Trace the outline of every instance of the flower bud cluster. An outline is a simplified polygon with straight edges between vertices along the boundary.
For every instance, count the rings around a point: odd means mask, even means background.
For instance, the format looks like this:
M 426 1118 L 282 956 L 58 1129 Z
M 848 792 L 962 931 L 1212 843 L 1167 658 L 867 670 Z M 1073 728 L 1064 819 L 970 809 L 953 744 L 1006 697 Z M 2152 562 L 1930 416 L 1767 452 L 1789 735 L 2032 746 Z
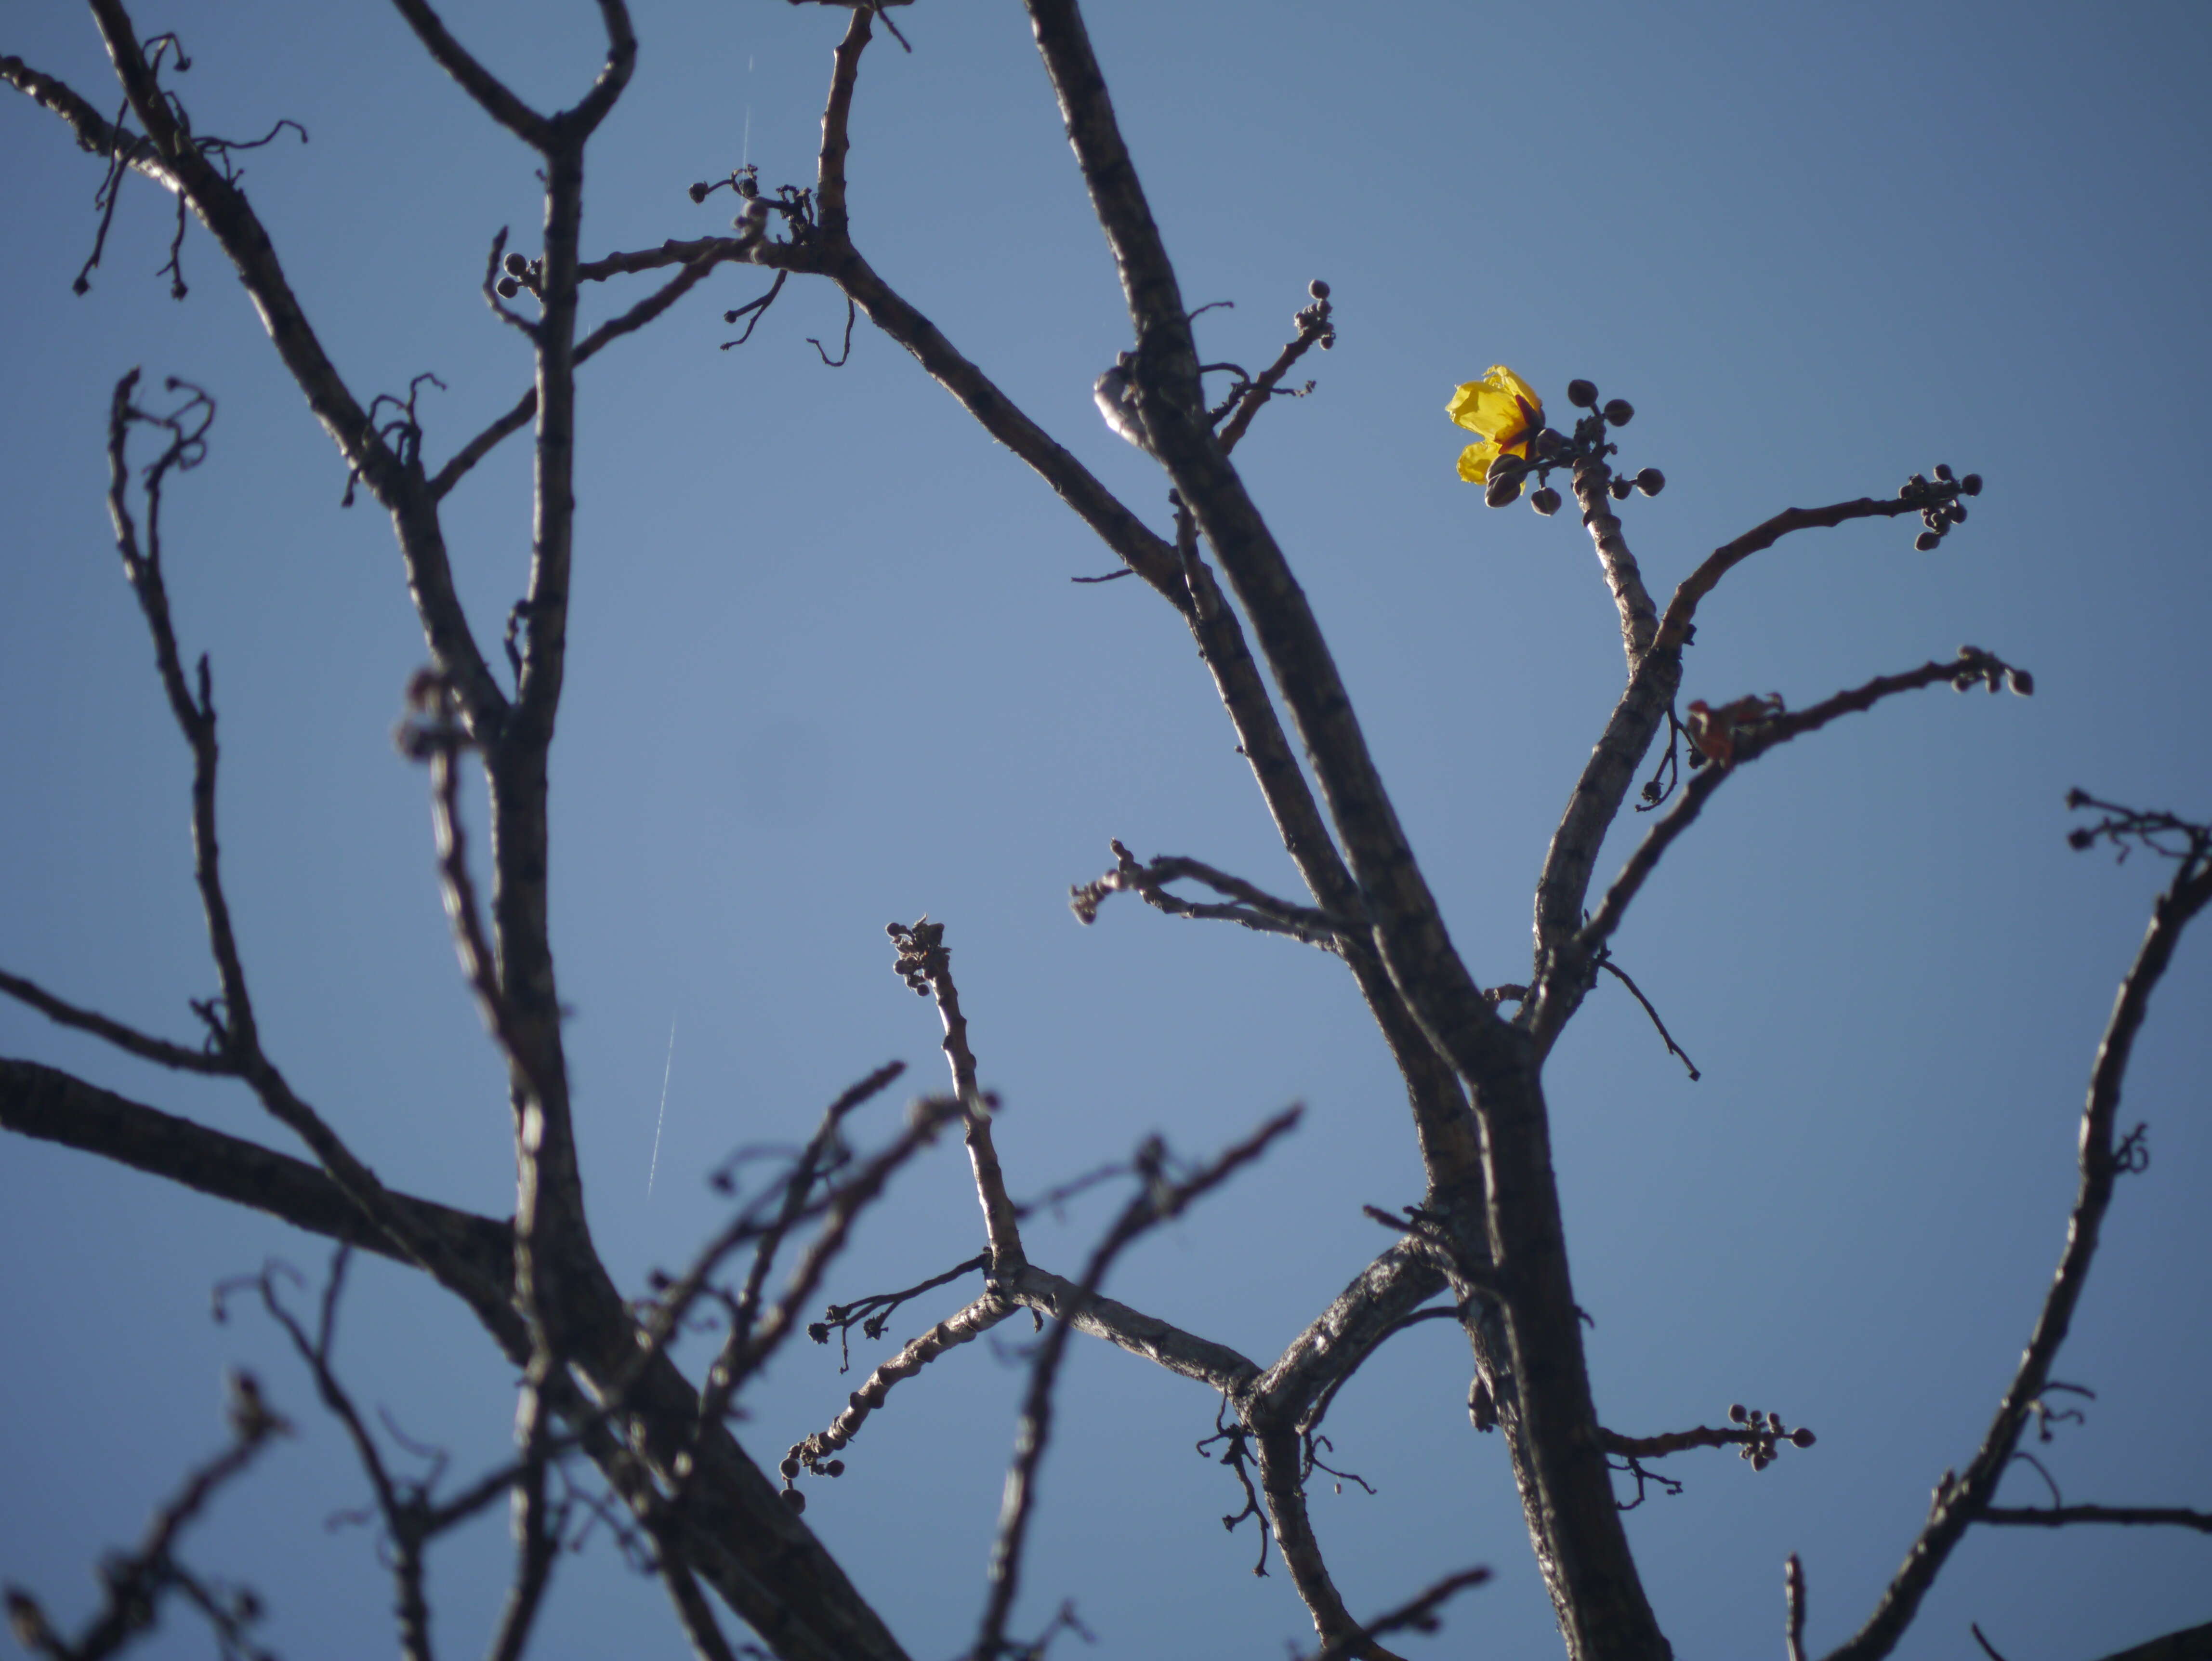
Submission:
M 1784 1441 L 1801 1450 L 1814 1445 L 1817 1439 L 1810 1429 L 1801 1426 L 1794 1429 L 1786 1427 L 1778 1414 L 1749 1409 L 1739 1403 L 1729 1406 L 1727 1415 L 1732 1422 L 1747 1429 L 1751 1434 L 1740 1448 L 1740 1457 L 1750 1463 L 1755 1471 L 1763 1470 L 1778 1457 L 1778 1445 Z
M 1962 644 L 1958 650 L 1958 665 L 1950 682 L 1956 691 L 1966 692 L 1980 684 L 1993 694 L 2007 689 L 2021 697 L 2033 696 L 2035 681 L 2029 671 L 2008 665 L 1995 655 L 1972 645 Z
M 1917 506 L 1924 529 L 1915 538 L 1914 547 L 1922 552 L 1936 550 L 1952 526 L 1965 522 L 1969 513 L 1960 497 L 1978 496 L 1984 483 L 1978 472 L 1957 477 L 1948 464 L 1937 464 L 1932 479 L 1916 472 L 1899 490 L 1898 499 Z
M 518 252 L 507 252 L 502 263 L 502 274 L 495 283 L 496 291 L 502 298 L 514 299 L 525 289 L 542 296 L 543 260 L 532 260 Z
M 1565 504 L 1561 492 L 1549 484 L 1549 474 L 1555 467 L 1579 470 L 1601 462 L 1618 449 L 1608 437 L 1610 429 L 1626 425 L 1634 418 L 1634 408 L 1626 399 L 1600 401 L 1596 386 L 1586 379 L 1571 380 L 1566 392 L 1570 404 L 1590 412 L 1577 420 L 1571 435 L 1543 425 L 1528 439 L 1525 453 L 1505 452 L 1491 465 L 1485 480 L 1485 503 L 1493 508 L 1504 507 L 1519 499 L 1532 474 L 1538 486 L 1528 493 L 1529 506 L 1540 515 L 1552 516 Z M 1617 502 L 1638 491 L 1652 497 L 1666 487 L 1665 475 L 1656 468 L 1646 467 L 1633 474 L 1610 476 L 1606 487 Z

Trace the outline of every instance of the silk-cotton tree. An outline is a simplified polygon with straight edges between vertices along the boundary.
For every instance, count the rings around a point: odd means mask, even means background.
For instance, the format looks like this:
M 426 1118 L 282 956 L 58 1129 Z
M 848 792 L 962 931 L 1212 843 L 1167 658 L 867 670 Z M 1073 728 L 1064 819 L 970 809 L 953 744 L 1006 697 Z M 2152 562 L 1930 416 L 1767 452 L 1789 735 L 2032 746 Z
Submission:
M 1854 521 L 1912 520 L 1916 547 L 1970 557 L 1969 507 L 1981 477 L 1937 464 L 1886 493 L 1787 509 L 1726 540 L 1656 594 L 1629 539 L 1636 496 L 1665 482 L 1629 401 L 1577 379 L 1553 393 L 1498 365 L 1451 393 L 1444 414 L 1474 435 L 1460 477 L 1504 510 L 1522 501 L 1547 518 L 1572 504 L 1617 614 L 1626 678 L 1534 875 L 1533 954 L 1524 980 L 1486 985 L 1447 931 L 1321 626 L 1237 465 L 1340 319 L 1328 283 L 1315 280 L 1259 373 L 1207 360 L 1074 0 L 1028 0 L 1029 21 L 1127 305 L 1133 345 L 1102 374 L 1095 401 L 1110 427 L 1150 459 L 1170 494 L 1162 527 L 1114 493 L 894 288 L 864 253 L 848 198 L 849 136 L 863 59 L 880 33 L 907 43 L 883 6 L 851 6 L 831 70 L 814 177 L 767 178 L 748 161 L 688 186 L 694 206 L 729 204 L 729 232 L 595 252 L 582 236 L 586 154 L 629 88 L 638 52 L 623 0 L 600 0 L 605 62 L 571 104 L 544 109 L 418 0 L 393 0 L 422 49 L 495 126 L 533 155 L 544 206 L 534 247 L 499 234 L 480 274 L 486 304 L 527 345 L 533 383 L 477 435 L 433 453 L 418 376 L 403 394 L 363 392 L 327 352 L 270 224 L 239 188 L 237 156 L 252 143 L 213 137 L 177 83 L 185 44 L 133 18 L 123 0 L 91 0 L 122 106 L 11 57 L 0 71 L 103 167 L 93 277 L 110 222 L 136 178 L 173 195 L 177 289 L 187 225 L 197 221 L 231 262 L 285 371 L 337 449 L 351 497 L 389 515 L 427 663 L 408 684 L 398 743 L 423 770 L 440 889 L 469 999 L 504 1066 L 518 1177 L 511 1220 L 438 1206 L 386 1185 L 349 1147 L 346 1129 L 294 1087 L 257 1017 L 256 978 L 220 860 L 216 677 L 178 624 L 162 545 L 167 490 L 183 473 L 221 465 L 213 421 L 222 391 L 131 373 L 114 384 L 106 437 L 109 517 L 189 764 L 194 876 L 217 987 L 193 1006 L 199 1030 L 166 1037 L 100 1013 L 11 964 L 0 990 L 139 1061 L 243 1086 L 301 1153 L 226 1135 L 30 1060 L 0 1062 L 0 1123 L 250 1208 L 332 1242 L 337 1252 L 318 1285 L 273 1267 L 222 1290 L 223 1305 L 273 1321 L 300 1362 L 297 1379 L 234 1381 L 229 1445 L 190 1471 L 142 1543 L 107 1565 L 102 1606 L 88 1625 L 57 1620 L 34 1587 L 7 1594 L 20 1640 L 35 1653 L 109 1655 L 125 1648 L 166 1606 L 196 1608 L 229 1652 L 257 1654 L 258 1602 L 194 1573 L 183 1548 L 209 1498 L 252 1469 L 289 1417 L 326 1412 L 343 1427 L 364 1473 L 394 1584 L 400 1651 L 431 1655 L 433 1550 L 450 1530 L 504 1505 L 514 1518 L 513 1577 L 490 1652 L 550 1649 L 538 1619 L 562 1545 L 587 1516 L 610 1521 L 698 1653 L 891 1660 L 908 1652 L 808 1525 L 806 1498 L 871 1443 L 901 1433 L 872 1418 L 895 1391 L 928 1390 L 946 1356 L 1019 1315 L 1042 1333 L 1030 1354 L 1001 1515 L 969 1654 L 1036 1655 L 1081 1627 L 1072 1607 L 1047 1621 L 1017 1602 L 1051 1446 L 1057 1378 L 1071 1345 L 1103 1342 L 1187 1379 L 1215 1412 L 1210 1449 L 1240 1485 L 1329 1657 L 1389 1657 L 1394 1633 L 1434 1628 L 1443 1606 L 1487 1572 L 1470 1562 L 1390 1607 L 1356 1609 L 1334 1579 L 1308 1486 L 1328 1469 L 1319 1427 L 1337 1392 L 1395 1333 L 1449 1321 L 1465 1335 L 1468 1434 L 1501 1439 L 1567 1653 L 1579 1661 L 1670 1654 L 1623 1524 L 1659 1461 L 1731 1450 L 1760 1469 L 1815 1457 L 1814 1432 L 1762 1404 L 1681 1428 L 1637 1424 L 1632 1401 L 1600 1409 L 1571 1270 L 1545 1073 L 1550 1055 L 1595 987 L 1618 980 L 1649 1014 L 1657 1037 L 1697 1077 L 1653 999 L 1611 958 L 1669 850 L 1746 770 L 1907 692 L 2033 689 L 2028 670 L 1965 646 L 1804 703 L 1752 687 L 1683 699 L 1701 605 L 1737 568 L 1798 535 Z M 1250 1356 L 1103 1290 L 1116 1260 L 1136 1239 L 1234 1179 L 1297 1123 L 1287 1111 L 1212 1152 L 1148 1140 L 1107 1178 L 1128 1199 L 1080 1262 L 1050 1266 L 1032 1257 L 947 945 L 948 922 L 923 917 L 890 927 L 896 970 L 938 1013 L 950 1076 L 891 1132 L 864 1131 L 862 1111 L 897 1075 L 880 1068 L 832 1102 L 814 1134 L 763 1182 L 756 1163 L 716 1172 L 728 1224 L 680 1270 L 625 1288 L 595 1248 L 586 1205 L 551 918 L 548 798 L 571 627 L 572 569 L 596 556 L 578 532 L 578 369 L 669 313 L 726 266 L 766 280 L 726 315 L 753 338 L 791 284 L 817 284 L 908 354 L 989 439 L 1012 451 L 1188 632 L 1303 892 L 1285 896 L 1194 856 L 1142 855 L 1111 843 L 1114 866 L 1072 891 L 1085 924 L 1117 894 L 1172 916 L 1259 934 L 1252 950 L 1317 950 L 1350 976 L 1402 1080 L 1423 1191 L 1380 1208 L 1375 1257 L 1274 1355 Z M 2108 844 L 2172 862 L 2090 1070 L 2077 1195 L 2042 1308 L 1978 1444 L 1938 1481 L 1925 1520 L 1854 1636 L 1832 1652 L 1856 1661 L 1887 1655 L 1969 1530 L 2031 1524 L 2162 1524 L 2212 1532 L 2212 1512 L 2126 1504 L 1999 1504 L 2023 1434 L 2064 1412 L 2069 1387 L 2053 1377 L 2118 1180 L 2143 1162 L 2142 1133 L 2118 1115 L 2130 1050 L 2184 929 L 2212 901 L 2212 825 L 2075 793 L 2079 847 Z M 520 1376 L 514 1448 L 464 1480 L 415 1469 L 348 1386 L 333 1345 L 352 1253 L 421 1270 L 478 1322 Z M 857 1226 L 903 1167 L 939 1136 L 963 1139 L 985 1229 L 984 1250 L 915 1284 L 829 1301 L 830 1280 Z M 523 593 L 493 640 L 461 603 L 446 526 L 449 502 L 510 439 L 533 445 L 530 555 Z M 880 1358 L 787 1448 L 762 1446 L 738 1415 L 745 1388 L 777 1357 L 896 1337 L 900 1311 L 957 1285 L 967 1301 Z M 1802 1654 L 1807 1567 L 1778 1554 L 1759 1594 Z M 705 1320 L 717 1334 L 696 1377 L 678 1366 L 679 1335 Z M 465 830 L 471 781 L 485 793 L 489 845 L 478 852 Z M 642 295 L 589 322 L 595 295 L 646 277 Z M 1619 873 L 1601 880 L 1598 857 L 1609 831 L 1633 844 Z M 1479 1633 L 1479 1597 L 1454 1606 L 1453 1622 Z

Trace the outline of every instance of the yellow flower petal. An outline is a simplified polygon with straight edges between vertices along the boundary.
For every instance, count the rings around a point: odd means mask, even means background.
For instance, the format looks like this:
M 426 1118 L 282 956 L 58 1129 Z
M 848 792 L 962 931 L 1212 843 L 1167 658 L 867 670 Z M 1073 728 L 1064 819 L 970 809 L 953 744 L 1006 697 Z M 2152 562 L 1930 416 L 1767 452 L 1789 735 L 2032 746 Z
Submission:
M 1499 447 L 1492 441 L 1486 440 L 1482 442 L 1467 447 L 1461 453 L 1458 463 L 1459 476 L 1466 482 L 1480 484 L 1486 483 L 1488 469 L 1500 453 Z
M 1535 424 L 1541 425 L 1541 401 L 1533 388 L 1507 366 L 1493 365 L 1481 380 L 1458 386 L 1446 411 L 1455 423 L 1486 438 L 1520 430 L 1523 423 L 1522 405 L 1535 412 Z

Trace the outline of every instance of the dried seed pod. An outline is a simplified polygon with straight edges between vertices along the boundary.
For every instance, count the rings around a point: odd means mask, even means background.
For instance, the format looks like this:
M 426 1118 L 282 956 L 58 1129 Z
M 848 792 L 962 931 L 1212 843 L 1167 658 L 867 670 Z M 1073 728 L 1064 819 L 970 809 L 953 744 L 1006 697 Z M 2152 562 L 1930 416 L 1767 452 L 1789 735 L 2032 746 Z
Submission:
M 1633 419 L 1634 407 L 1626 399 L 1615 399 L 1607 402 L 1601 411 L 1607 423 L 1616 426 L 1627 424 Z
M 1659 469 L 1646 466 L 1636 474 L 1634 481 L 1637 488 L 1648 496 L 1655 496 L 1665 488 L 1666 478 Z
M 1595 410 L 1597 404 L 1597 388 L 1590 380 L 1577 378 L 1570 381 L 1567 389 L 1567 395 L 1570 404 L 1577 407 Z
M 1529 499 L 1531 507 L 1540 514 L 1548 516 L 1556 513 L 1562 504 L 1562 497 L 1557 490 L 1546 485 L 1532 493 Z

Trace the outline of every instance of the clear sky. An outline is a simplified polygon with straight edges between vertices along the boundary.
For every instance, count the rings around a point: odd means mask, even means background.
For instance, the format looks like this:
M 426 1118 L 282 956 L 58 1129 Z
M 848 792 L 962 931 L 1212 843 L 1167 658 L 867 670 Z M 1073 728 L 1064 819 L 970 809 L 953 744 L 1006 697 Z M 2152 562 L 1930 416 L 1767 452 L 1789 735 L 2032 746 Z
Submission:
M 1237 459 L 1305 585 L 1472 971 L 1522 978 L 1545 840 L 1621 682 L 1616 624 L 1572 515 L 1489 513 L 1442 411 L 1454 384 L 1504 362 L 1557 403 L 1587 375 L 1638 411 L 1623 453 L 1671 481 L 1626 511 L 1628 538 L 1664 593 L 1704 552 L 1781 508 L 1887 492 L 1948 461 L 1987 477 L 1970 524 L 1917 554 L 1907 520 L 1808 534 L 1742 568 L 1704 609 L 1686 697 L 1780 691 L 1795 706 L 1965 642 L 2032 667 L 2032 701 L 1923 693 L 1789 747 L 1734 780 L 1638 903 L 1618 957 L 1705 1073 L 1692 1083 L 1631 1001 L 1601 986 L 1547 1074 L 1578 1290 L 1602 1415 L 1629 1433 L 1716 1422 L 1731 1400 L 1814 1426 L 1820 1444 L 1758 1475 L 1709 1453 L 1668 1462 L 1687 1491 L 1631 1519 L 1650 1594 L 1680 1654 L 1736 1656 L 1779 1646 L 1781 1558 L 1802 1555 L 1825 1649 L 1853 1629 L 1924 1516 L 1931 1485 L 1971 1456 L 2062 1244 L 2093 1047 L 2164 870 L 2067 849 L 2067 788 L 2212 814 L 2203 518 L 2212 16 L 2201 4 L 1095 5 L 1090 24 L 1209 359 L 1267 358 L 1314 276 L 1334 284 L 1341 339 Z M 584 371 L 572 670 L 555 771 L 554 915 L 592 1221 L 617 1273 L 640 1287 L 723 1214 L 703 1174 L 735 1147 L 794 1137 L 837 1090 L 885 1059 L 935 1088 L 933 1013 L 898 985 L 881 926 L 926 912 L 947 924 L 1017 1193 L 1036 1194 L 1158 1131 L 1209 1153 L 1293 1099 L 1304 1128 L 1201 1213 L 1146 1244 L 1118 1274 L 1119 1297 L 1269 1360 L 1383 1243 L 1362 1204 L 1418 1196 L 1404 1098 L 1340 965 L 1317 952 L 1127 903 L 1084 930 L 1064 904 L 1109 863 L 1107 837 L 1294 884 L 1181 624 L 902 354 L 866 329 L 828 370 L 844 309 L 794 282 L 741 350 L 718 315 L 763 285 L 719 272 L 702 295 Z M 110 547 L 102 421 L 114 379 L 134 364 L 206 386 L 221 410 L 210 461 L 170 490 L 169 579 L 186 652 L 210 654 L 231 894 L 271 1052 L 387 1182 L 503 1216 L 513 1205 L 501 1070 L 453 968 L 418 771 L 392 752 L 400 689 L 423 655 L 388 527 L 344 475 L 201 231 L 184 245 L 186 301 L 155 275 L 174 222 L 166 198 L 128 183 L 91 293 L 71 293 L 100 167 L 20 96 L 0 99 L 0 964 L 178 1037 L 212 987 L 190 884 L 184 757 Z M 256 1366 L 306 1433 L 222 1500 L 186 1555 L 252 1582 L 291 1658 L 374 1653 L 388 1613 L 365 1530 L 325 1530 L 364 1488 L 266 1322 L 210 1323 L 209 1287 L 274 1254 L 319 1274 L 323 1253 L 282 1226 L 49 1147 L 0 1140 L 0 1575 L 88 1608 L 102 1551 L 219 1441 L 225 1366 Z M 177 82 L 198 129 L 310 131 L 244 156 L 247 183 L 303 301 L 359 394 L 436 371 L 424 399 L 434 463 L 514 399 L 522 344 L 486 315 L 483 252 L 502 223 L 534 246 L 532 167 L 375 5 L 142 4 L 194 66 Z M 878 37 L 854 116 L 853 210 L 878 270 L 1157 527 L 1163 481 L 1100 425 L 1091 381 L 1129 328 L 1018 9 L 921 0 Z M 2212 945 L 2189 941 L 2152 1012 L 2124 1107 L 2154 1162 L 2124 1183 L 2060 1378 L 2095 1390 L 2087 1424 L 2035 1449 L 2071 1501 L 2212 1505 Z M 1018 1629 L 1071 1597 L 1109 1655 L 1267 1655 L 1310 1631 L 1285 1574 L 1252 1575 L 1230 1473 L 1190 1452 L 1215 1404 L 1198 1387 L 1082 1343 L 1067 1383 Z M 1499 1572 L 1409 1654 L 1554 1654 L 1548 1612 L 1497 1439 L 1476 1438 L 1463 1342 L 1436 1326 L 1379 1356 L 1327 1425 L 1376 1493 L 1315 1498 L 1315 1522 L 1356 1611 L 1396 1603 L 1447 1569 Z M 639 4 L 633 87 L 587 161 L 587 254 L 720 230 L 684 186 L 756 161 L 766 183 L 809 180 L 840 13 L 757 0 Z M 1021 1379 L 1013 1349 L 977 1345 L 903 1385 L 809 1521 L 918 1658 L 957 1652 L 971 1634 Z M 2201 1536 L 1980 1530 L 1960 1550 L 1900 1654 L 1955 1657 L 1975 1620 L 2012 1661 L 2080 1661 L 2212 1615 Z M 489 1345 L 458 1309 L 395 1268 L 359 1274 L 340 1360 L 362 1395 L 461 1470 L 499 1456 L 513 1395 Z M 957 1262 L 981 1238 L 957 1144 L 911 1171 L 864 1231 L 834 1293 L 870 1292 Z M 526 447 L 499 454 L 448 504 L 464 597 L 488 639 L 520 591 L 528 545 Z M 675 1623 L 603 1541 L 562 1569 L 538 1653 L 677 1655 Z M 541 103 L 572 99 L 599 54 L 594 8 L 449 9 L 456 30 Z M 281 1146 L 246 1094 L 160 1075 L 0 1006 L 0 1048 Z M 750 1396 L 747 1441 L 769 1463 L 844 1400 L 834 1354 L 804 1347 Z M 59 5 L 11 9 L 1 46 L 104 106 L 118 98 L 88 19 Z M 433 1562 L 444 1644 L 468 1652 L 488 1630 L 507 1568 L 491 1521 Z M 1041 1227 L 1032 1253 L 1074 1273 L 1103 1199 Z M 198 1656 L 210 1641 L 179 1618 L 147 1653 Z M 901 1312 L 893 1339 L 950 1311 L 954 1288 Z

